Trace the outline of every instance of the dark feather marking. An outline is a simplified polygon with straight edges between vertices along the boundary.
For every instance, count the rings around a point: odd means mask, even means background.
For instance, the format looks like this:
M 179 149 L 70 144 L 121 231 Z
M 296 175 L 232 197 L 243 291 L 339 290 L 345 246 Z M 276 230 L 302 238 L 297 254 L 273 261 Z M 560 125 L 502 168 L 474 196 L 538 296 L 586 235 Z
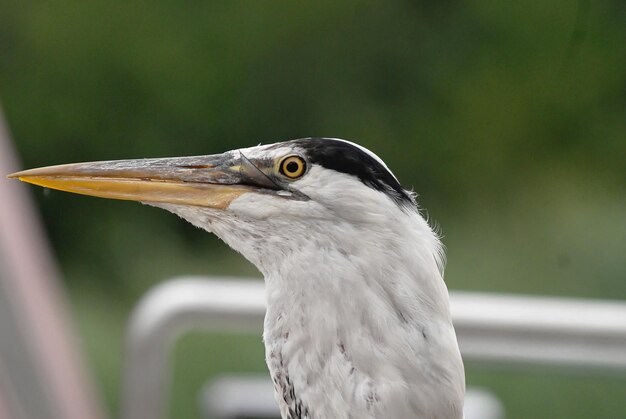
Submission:
M 282 355 L 279 355 L 280 370 L 276 372 L 273 381 L 275 382 L 275 386 L 281 389 L 280 393 L 283 400 L 288 407 L 289 419 L 311 419 L 308 406 L 304 405 L 301 400 L 297 397 L 294 386 L 284 365 Z
M 321 138 L 303 138 L 276 144 L 276 148 L 286 145 L 292 145 L 302 148 L 306 153 L 306 157 L 311 163 L 320 165 L 329 169 L 355 176 L 361 180 L 367 186 L 384 193 L 403 208 L 411 208 L 417 210 L 416 204 L 413 195 L 402 187 L 394 175 L 375 158 L 359 148 L 349 143 L 335 139 Z

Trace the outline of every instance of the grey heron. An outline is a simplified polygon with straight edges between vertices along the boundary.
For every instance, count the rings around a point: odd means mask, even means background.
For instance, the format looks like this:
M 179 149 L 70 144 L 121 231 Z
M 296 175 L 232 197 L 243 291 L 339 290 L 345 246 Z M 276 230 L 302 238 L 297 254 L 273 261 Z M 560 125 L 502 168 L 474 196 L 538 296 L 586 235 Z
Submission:
M 48 188 L 101 197 L 137 201 L 163 208 L 214 234 L 253 263 L 265 277 L 267 308 L 263 334 L 267 363 L 275 389 L 276 397 L 283 419 L 414 418 L 458 419 L 463 418 L 464 370 L 450 314 L 448 292 L 443 279 L 443 249 L 437 234 L 420 214 L 413 194 L 403 187 L 381 159 L 367 149 L 342 139 L 306 138 L 236 150 L 217 155 L 79 163 L 27 170 L 9 176 Z

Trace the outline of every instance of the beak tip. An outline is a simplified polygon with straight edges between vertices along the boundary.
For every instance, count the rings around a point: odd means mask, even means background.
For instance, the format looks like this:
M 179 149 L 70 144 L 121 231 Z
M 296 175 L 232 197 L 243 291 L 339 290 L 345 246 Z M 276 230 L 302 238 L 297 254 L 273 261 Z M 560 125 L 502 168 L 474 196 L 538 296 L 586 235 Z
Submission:
M 23 182 L 30 183 L 31 183 L 30 178 L 27 173 L 24 173 L 27 171 L 19 171 L 21 172 L 17 172 L 6 175 L 7 180 L 8 179 L 15 179 Z
M 41 169 L 27 169 L 29 170 L 25 170 L 16 172 L 6 175 L 7 179 L 19 179 L 17 180 L 28 182 L 28 178 L 39 175 L 43 175 L 47 174 L 45 172 L 41 173 L 42 171 Z

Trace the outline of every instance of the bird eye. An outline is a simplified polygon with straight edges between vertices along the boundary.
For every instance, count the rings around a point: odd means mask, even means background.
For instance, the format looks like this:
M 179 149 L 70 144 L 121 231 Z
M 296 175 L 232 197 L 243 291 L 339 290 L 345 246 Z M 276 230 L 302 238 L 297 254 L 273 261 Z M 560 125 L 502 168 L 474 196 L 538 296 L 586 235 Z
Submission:
M 279 163 L 279 172 L 283 175 L 291 179 L 295 179 L 301 177 L 305 173 L 306 169 L 306 163 L 303 158 L 299 156 L 291 155 L 283 158 Z

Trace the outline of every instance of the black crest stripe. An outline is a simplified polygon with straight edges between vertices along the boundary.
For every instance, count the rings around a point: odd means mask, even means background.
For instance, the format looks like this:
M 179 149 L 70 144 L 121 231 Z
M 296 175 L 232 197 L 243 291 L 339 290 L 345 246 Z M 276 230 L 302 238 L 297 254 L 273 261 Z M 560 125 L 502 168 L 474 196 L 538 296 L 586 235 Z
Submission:
M 355 176 L 368 186 L 386 194 L 401 206 L 415 207 L 415 202 L 411 194 L 405 190 L 391 172 L 376 158 L 360 148 L 346 141 L 324 138 L 305 138 L 286 142 L 304 150 L 310 162 L 333 170 Z

